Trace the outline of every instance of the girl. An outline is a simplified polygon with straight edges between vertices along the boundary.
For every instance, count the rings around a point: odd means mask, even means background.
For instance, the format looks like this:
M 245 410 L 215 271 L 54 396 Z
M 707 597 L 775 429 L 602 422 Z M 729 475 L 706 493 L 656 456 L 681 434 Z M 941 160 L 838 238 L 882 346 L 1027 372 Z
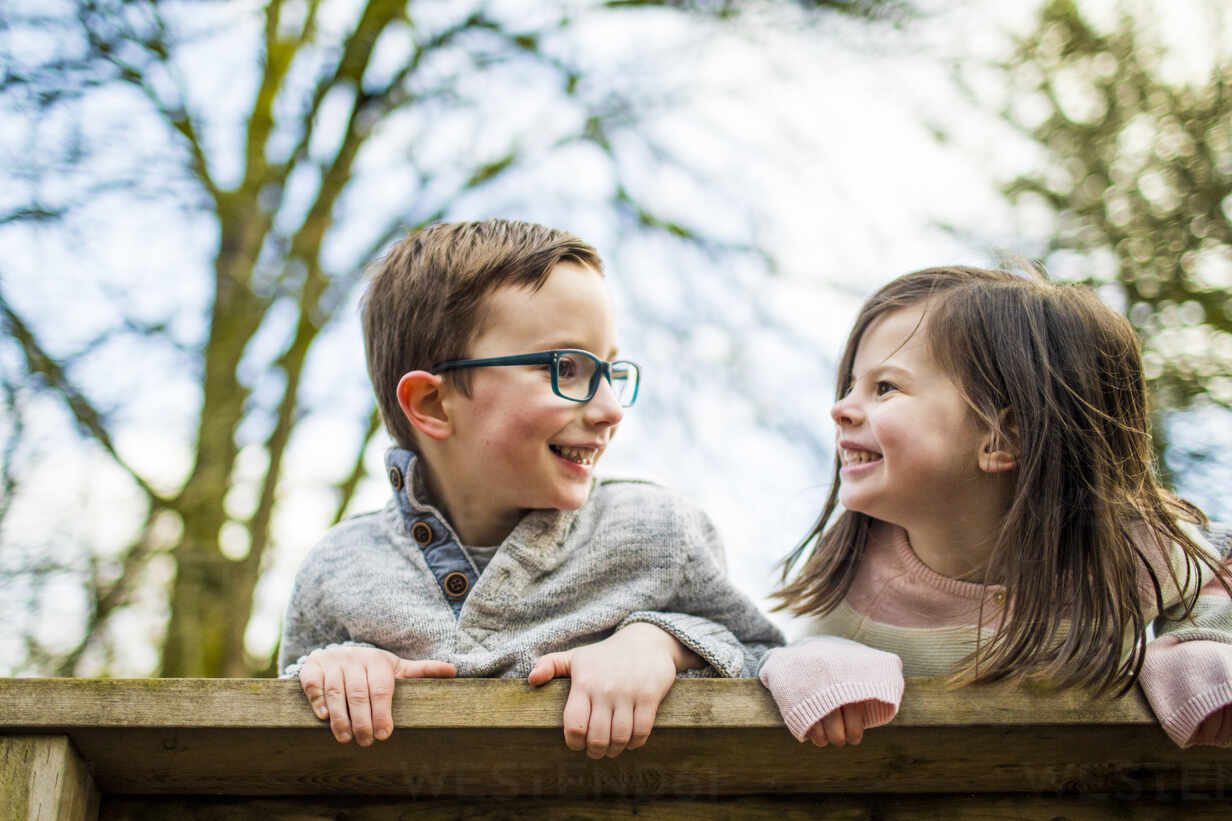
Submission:
M 1232 617 L 1227 534 L 1216 539 L 1200 510 L 1162 489 L 1154 474 L 1140 346 L 1129 324 L 1086 289 L 998 271 L 956 267 L 915 271 L 884 286 L 861 309 L 839 365 L 835 481 L 822 513 L 807 539 L 784 561 L 784 580 L 803 557 L 799 573 L 774 594 L 796 613 L 810 616 L 810 639 L 770 653 L 760 671 L 794 736 L 820 745 L 858 743 L 865 728 L 888 722 L 895 715 L 906 676 L 950 675 L 956 685 L 1029 678 L 1119 695 L 1139 681 L 1166 732 L 1180 745 L 1232 743 Z

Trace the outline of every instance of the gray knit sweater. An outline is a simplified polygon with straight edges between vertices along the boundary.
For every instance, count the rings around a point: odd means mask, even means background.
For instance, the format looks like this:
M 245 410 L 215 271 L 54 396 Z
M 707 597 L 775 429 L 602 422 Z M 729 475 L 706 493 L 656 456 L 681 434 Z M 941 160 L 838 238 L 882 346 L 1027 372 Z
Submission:
M 438 510 L 417 500 L 425 495 L 413 453 L 390 451 L 410 458 L 402 466 L 414 479 L 406 484 L 391 466 L 394 498 L 380 511 L 353 517 L 332 528 L 307 556 L 298 573 L 284 623 L 279 662 L 283 677 L 295 677 L 307 653 L 336 643 L 378 646 L 406 658 L 453 662 L 461 676 L 527 677 L 538 656 L 602 640 L 626 624 L 643 621 L 661 627 L 707 662 L 704 675 L 753 676 L 766 651 L 783 643 L 783 636 L 750 599 L 735 589 L 725 577 L 721 544 L 711 521 L 697 508 L 659 486 L 643 481 L 596 479 L 586 503 L 577 511 L 538 510 L 527 513 L 480 574 Z M 464 565 L 445 575 L 430 559 L 450 550 Z M 429 541 L 420 520 L 444 531 L 440 553 Z

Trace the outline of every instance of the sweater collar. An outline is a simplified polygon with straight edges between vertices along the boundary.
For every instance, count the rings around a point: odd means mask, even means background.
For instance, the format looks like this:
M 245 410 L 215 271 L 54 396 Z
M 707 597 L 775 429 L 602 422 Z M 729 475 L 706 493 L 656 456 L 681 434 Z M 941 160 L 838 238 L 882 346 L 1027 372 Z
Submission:
M 586 509 L 598 481 L 592 478 L 585 505 L 577 511 L 566 511 L 554 509 L 534 509 L 527 512 L 501 544 L 501 549 L 513 552 L 522 564 L 545 573 L 562 563 L 568 554 L 565 543 L 580 511 Z M 418 454 L 408 449 L 394 447 L 386 453 L 385 460 L 388 480 L 394 495 L 401 494 L 414 512 L 432 514 L 448 527 L 453 540 L 462 543 L 448 518 L 430 501 L 424 468 Z
M 964 581 L 946 576 L 936 572 L 926 565 L 913 550 L 903 528 L 882 522 L 879 526 L 888 528 L 888 538 L 900 563 L 909 576 L 929 586 L 954 596 L 977 601 L 990 596 L 1000 600 L 1004 599 L 1005 590 L 1004 586 Z

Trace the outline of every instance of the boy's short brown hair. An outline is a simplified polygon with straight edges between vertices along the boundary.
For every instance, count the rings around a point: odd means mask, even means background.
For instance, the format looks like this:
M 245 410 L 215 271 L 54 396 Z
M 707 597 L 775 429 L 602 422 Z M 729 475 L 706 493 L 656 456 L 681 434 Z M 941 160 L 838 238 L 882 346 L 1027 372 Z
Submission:
M 602 264 L 596 249 L 571 234 L 537 224 L 495 218 L 481 222 L 439 223 L 417 230 L 393 246 L 376 267 L 361 305 L 368 371 L 387 430 L 401 447 L 414 449 L 414 430 L 402 412 L 395 393 L 401 377 L 409 371 L 430 369 L 434 364 L 467 356 L 467 348 L 483 321 L 483 298 L 499 286 L 516 285 L 538 290 L 558 263 L 571 261 L 602 273 Z M 465 376 L 447 374 L 465 390 Z

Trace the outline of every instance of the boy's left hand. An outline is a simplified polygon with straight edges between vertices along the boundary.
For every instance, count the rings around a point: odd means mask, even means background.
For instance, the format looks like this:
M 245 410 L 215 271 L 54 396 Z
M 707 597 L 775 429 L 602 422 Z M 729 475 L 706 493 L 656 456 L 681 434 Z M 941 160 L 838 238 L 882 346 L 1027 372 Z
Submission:
M 627 749 L 635 749 L 644 745 L 652 729 L 659 704 L 671 687 L 679 670 L 700 667 L 703 662 L 668 633 L 649 623 L 635 623 L 622 628 L 606 640 L 567 651 L 547 654 L 538 659 L 528 678 L 530 685 L 539 686 L 557 677 L 571 677 L 572 681 L 563 716 L 565 742 L 571 750 L 585 750 L 590 758 L 614 757 Z

